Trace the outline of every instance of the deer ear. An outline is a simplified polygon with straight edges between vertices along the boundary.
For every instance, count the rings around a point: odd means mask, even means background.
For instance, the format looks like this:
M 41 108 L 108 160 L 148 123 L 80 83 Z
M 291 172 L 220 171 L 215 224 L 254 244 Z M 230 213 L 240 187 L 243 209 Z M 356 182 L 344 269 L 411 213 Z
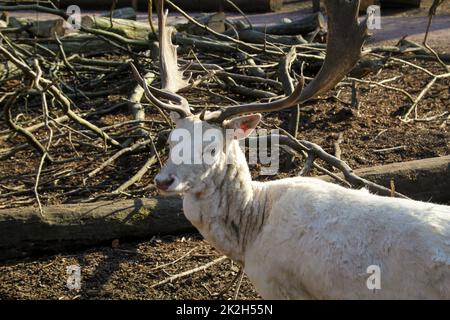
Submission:
M 234 129 L 234 138 L 239 140 L 247 138 L 253 131 L 261 120 L 262 116 L 261 114 L 253 114 L 251 115 L 243 116 L 234 118 L 225 122 L 224 125 L 224 129 Z

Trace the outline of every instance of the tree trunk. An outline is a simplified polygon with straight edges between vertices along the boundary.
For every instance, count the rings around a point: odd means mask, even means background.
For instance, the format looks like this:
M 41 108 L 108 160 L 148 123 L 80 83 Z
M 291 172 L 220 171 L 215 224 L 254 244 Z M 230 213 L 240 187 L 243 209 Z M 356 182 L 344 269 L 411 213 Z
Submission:
M 181 199 L 177 198 L 168 198 L 157 197 L 149 199 L 142 199 L 115 201 L 105 201 L 92 203 L 57 205 L 44 207 L 44 218 L 41 218 L 38 207 L 30 207 L 0 210 L 0 260 L 28 256 L 33 254 L 48 253 L 56 253 L 62 250 L 70 250 L 100 244 L 110 244 L 113 239 L 136 239 L 149 238 L 154 235 L 163 234 L 173 234 L 195 230 L 183 215 Z
M 208 12 L 219 11 L 223 9 L 232 11 L 236 11 L 233 7 L 227 4 L 225 0 L 172 0 L 175 4 L 185 10 Z M 246 13 L 257 12 L 268 12 L 280 10 L 283 4 L 283 0 L 233 0 L 233 3 Z M 108 10 L 111 6 L 111 0 L 99 0 L 95 1 L 85 0 L 79 0 L 75 3 L 83 9 L 81 10 L 92 9 L 99 9 Z M 133 5 L 134 3 L 138 4 L 137 7 L 141 10 L 147 10 L 148 1 L 139 1 L 139 3 L 132 0 L 118 0 L 117 7 L 128 6 Z M 70 5 L 74 4 L 72 0 L 59 0 L 59 8 L 65 8 Z
M 235 8 L 229 5 L 226 1 L 222 0 L 175 0 L 173 2 L 177 5 L 186 10 L 199 11 L 215 11 L 226 10 L 235 11 Z M 283 4 L 283 0 L 233 0 L 233 3 L 243 11 L 247 13 L 254 12 L 271 12 L 280 10 Z
M 136 20 L 136 12 L 134 8 L 132 7 L 125 7 L 118 9 L 114 10 L 112 14 L 112 18 L 118 18 L 123 19 Z M 103 17 L 110 17 L 110 11 L 100 15 Z
M 115 33 L 130 39 L 141 40 L 147 40 L 148 36 L 151 31 L 151 26 L 147 23 L 139 22 L 125 19 L 113 18 L 112 21 L 112 25 L 109 17 L 87 16 L 83 16 L 81 22 L 83 27 L 100 29 Z
M 196 21 L 219 33 L 222 33 L 226 31 L 225 25 L 226 17 L 224 12 L 214 12 L 216 13 L 204 14 L 195 17 Z M 202 36 L 210 33 L 203 28 L 197 26 L 190 22 L 181 24 L 175 26 L 178 32 L 186 32 L 190 34 L 198 35 Z
M 323 15 L 319 12 L 312 14 L 307 16 L 301 19 L 293 21 L 289 23 L 279 24 L 268 26 L 267 27 L 263 26 L 254 27 L 254 30 L 267 33 L 267 34 L 282 35 L 304 35 L 316 30 L 318 28 L 324 28 L 325 24 Z
M 66 55 L 75 54 L 97 54 L 101 53 L 110 52 L 116 49 L 113 45 L 101 39 L 96 36 L 87 34 L 75 34 L 75 35 L 61 39 L 62 44 Z M 51 50 L 58 53 L 58 43 L 49 41 L 41 44 Z
M 66 32 L 66 29 L 64 29 L 64 19 L 42 20 L 36 20 L 28 18 L 11 17 L 9 22 L 12 27 L 23 27 L 29 25 L 25 30 L 29 31 L 34 35 L 38 37 L 47 38 L 55 38 L 55 32 L 59 38 L 60 37 L 64 36 Z
M 239 39 L 247 43 L 263 44 L 267 42 L 278 44 L 282 44 L 291 46 L 296 45 L 309 43 L 300 35 L 290 35 L 286 36 L 265 34 L 262 32 L 249 29 L 237 30 L 239 37 Z M 235 31 L 230 29 L 224 33 L 232 37 L 234 35 Z
M 355 174 L 365 179 L 387 187 L 390 187 L 390 180 L 393 180 L 395 187 L 395 191 L 399 192 L 415 200 L 428 201 L 439 203 L 450 203 L 450 156 L 443 157 L 439 157 L 396 163 L 385 165 L 359 169 L 354 171 Z M 318 178 L 328 181 L 333 181 L 333 178 L 326 176 L 322 176 Z

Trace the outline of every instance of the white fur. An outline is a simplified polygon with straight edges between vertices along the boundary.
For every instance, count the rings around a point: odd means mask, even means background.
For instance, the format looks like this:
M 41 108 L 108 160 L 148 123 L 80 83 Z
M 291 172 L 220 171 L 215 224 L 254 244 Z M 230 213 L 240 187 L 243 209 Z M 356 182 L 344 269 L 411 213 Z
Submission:
M 247 275 L 263 298 L 276 299 L 450 299 L 450 207 L 417 201 L 373 195 L 364 190 L 353 190 L 312 178 L 291 178 L 262 183 L 252 181 L 246 160 L 236 140 L 221 152 L 216 162 L 210 165 L 174 165 L 169 162 L 158 175 L 160 179 L 174 174 L 183 186 L 185 215 L 198 229 L 205 238 L 219 250 L 244 266 Z M 378 265 L 381 269 L 381 290 L 369 290 L 365 284 L 369 275 L 365 272 L 370 265 Z M 195 116 L 177 121 L 177 127 L 191 129 L 192 123 L 201 121 Z M 214 125 L 203 122 L 206 129 Z

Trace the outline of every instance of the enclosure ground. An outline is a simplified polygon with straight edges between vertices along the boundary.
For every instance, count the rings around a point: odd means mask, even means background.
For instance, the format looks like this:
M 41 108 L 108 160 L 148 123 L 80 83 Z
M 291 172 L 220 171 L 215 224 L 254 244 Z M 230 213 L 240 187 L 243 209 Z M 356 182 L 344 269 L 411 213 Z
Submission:
M 63 253 L 59 255 L 37 259 L 32 258 L 0 265 L 0 299 L 57 299 L 61 300 L 84 299 L 218 299 L 216 294 L 222 291 L 237 274 L 238 266 L 227 259 L 205 270 L 154 288 L 150 287 L 172 275 L 201 266 L 219 257 L 219 253 L 197 235 L 174 236 L 169 236 L 138 243 L 129 243 L 105 247 L 94 248 L 78 253 Z M 66 267 L 78 264 L 81 268 L 81 290 L 68 290 Z M 248 279 L 244 276 L 238 297 L 240 299 L 259 299 Z M 234 294 L 234 288 L 219 298 L 230 299 Z

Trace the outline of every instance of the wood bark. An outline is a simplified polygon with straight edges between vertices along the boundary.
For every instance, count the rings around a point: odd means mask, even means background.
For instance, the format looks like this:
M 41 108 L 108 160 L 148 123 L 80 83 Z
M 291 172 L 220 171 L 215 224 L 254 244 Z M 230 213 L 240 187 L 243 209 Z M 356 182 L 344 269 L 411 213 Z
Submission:
M 178 6 L 185 10 L 210 12 L 223 10 L 232 11 L 237 11 L 233 7 L 229 5 L 226 1 L 222 0 L 210 0 L 206 1 L 200 0 L 174 0 L 173 2 Z M 233 3 L 243 11 L 248 13 L 253 12 L 271 12 L 280 10 L 283 5 L 283 0 L 254 0 L 250 1 L 246 0 L 233 0 Z
M 224 12 L 217 12 L 215 13 L 207 14 L 203 14 L 197 17 L 195 17 L 196 21 L 200 23 L 217 32 L 221 33 L 225 32 L 225 23 L 226 17 Z M 191 34 L 203 36 L 208 34 L 208 32 L 205 28 L 201 28 L 197 26 L 190 22 L 181 24 L 175 26 L 177 30 L 181 32 L 185 31 Z
M 136 20 L 136 12 L 134 8 L 132 7 L 125 7 L 118 9 L 114 10 L 112 14 L 112 18 L 119 18 L 123 19 Z M 101 16 L 110 18 L 110 12 L 107 12 L 101 15 Z
M 282 35 L 305 35 L 319 28 L 323 29 L 325 25 L 323 13 L 317 12 L 312 14 L 298 20 L 293 21 L 289 23 L 285 23 L 267 26 L 260 26 L 254 27 L 254 30 L 267 33 L 267 34 Z
M 126 19 L 114 18 L 112 20 L 112 25 L 110 17 L 104 17 L 92 16 L 90 15 L 82 17 L 81 23 L 83 27 L 99 29 L 108 31 L 116 33 L 130 39 L 140 40 L 144 40 L 148 39 L 148 36 L 151 31 L 151 26 L 147 23 L 139 22 Z
M 238 7 L 245 12 L 272 12 L 277 11 L 281 9 L 283 4 L 283 0 L 250 0 L 252 1 L 246 0 L 233 0 L 234 4 Z M 225 10 L 234 11 L 236 10 L 224 1 L 222 0 L 216 0 L 207 2 L 214 2 L 223 3 L 222 5 Z M 188 3 L 192 1 L 186 0 L 179 0 L 176 2 L 184 2 Z M 203 1 L 196 1 L 199 2 L 205 2 Z
M 71 36 L 61 40 L 66 55 L 75 54 L 96 54 L 108 52 L 118 49 L 111 44 L 95 36 L 81 34 L 79 35 Z M 58 44 L 55 42 L 48 42 L 42 45 L 55 52 L 59 51 L 58 50 Z
M 175 4 L 185 10 L 208 12 L 218 11 L 222 9 L 233 11 L 235 11 L 235 9 L 223 0 L 174 0 Z M 233 0 L 234 3 L 242 10 L 247 13 L 254 12 L 267 12 L 280 10 L 283 4 L 283 0 Z M 83 9 L 101 9 L 108 10 L 111 6 L 111 0 L 99 0 L 95 1 L 85 0 L 79 0 L 75 3 Z M 118 0 L 116 7 L 129 6 L 133 4 L 133 0 Z M 59 8 L 65 8 L 69 5 L 74 4 L 72 0 L 59 0 Z M 147 1 L 139 1 L 134 9 L 147 10 Z
M 116 201 L 105 201 L 92 203 L 56 205 L 44 208 L 44 217 L 40 217 L 38 206 L 13 209 L 0 210 L 0 260 L 15 258 L 44 253 L 55 253 L 65 250 L 77 249 L 88 246 L 104 244 L 109 245 L 113 239 L 140 239 L 162 234 L 173 234 L 195 230 L 183 215 L 181 199 L 177 198 L 164 198 L 157 197 L 149 199 L 140 199 Z
M 395 187 L 395 191 L 399 192 L 415 200 L 428 201 L 439 203 L 450 203 L 450 156 L 438 157 L 397 163 L 354 170 L 355 174 L 365 179 L 384 186 L 390 186 L 390 180 L 393 180 Z M 334 180 L 328 176 L 321 176 L 320 178 L 327 181 Z
M 296 45 L 309 43 L 300 35 L 287 35 L 289 36 L 277 35 L 265 34 L 264 32 L 252 30 L 253 29 L 243 29 L 241 30 L 237 30 L 240 40 L 249 43 L 262 44 L 267 43 L 282 44 L 291 46 Z M 235 31 L 230 29 L 224 33 L 230 36 L 233 36 Z
M 55 38 L 55 32 L 59 38 L 66 34 L 66 30 L 64 27 L 64 19 L 40 20 L 36 20 L 28 18 L 11 17 L 9 20 L 9 24 L 13 27 L 26 27 L 25 31 L 26 30 L 30 32 L 38 37 L 47 38 Z

